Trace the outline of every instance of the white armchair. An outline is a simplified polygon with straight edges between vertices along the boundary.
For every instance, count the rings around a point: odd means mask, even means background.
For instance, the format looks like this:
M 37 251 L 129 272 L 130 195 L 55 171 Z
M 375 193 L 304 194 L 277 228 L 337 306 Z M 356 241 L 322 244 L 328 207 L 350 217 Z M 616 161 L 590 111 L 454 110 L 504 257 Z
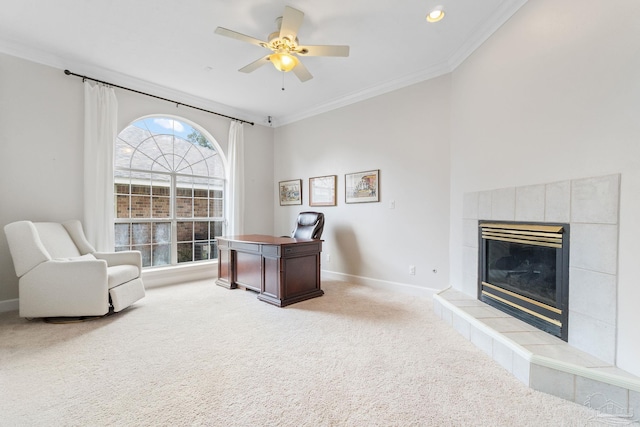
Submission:
M 73 220 L 62 223 L 21 221 L 8 224 L 4 228 L 16 273 L 19 278 L 19 313 L 21 317 L 51 317 L 100 316 L 108 313 L 112 305 L 114 313 L 122 310 L 145 296 L 145 291 L 141 276 L 142 261 L 140 251 L 97 252 L 86 239 L 80 221 Z

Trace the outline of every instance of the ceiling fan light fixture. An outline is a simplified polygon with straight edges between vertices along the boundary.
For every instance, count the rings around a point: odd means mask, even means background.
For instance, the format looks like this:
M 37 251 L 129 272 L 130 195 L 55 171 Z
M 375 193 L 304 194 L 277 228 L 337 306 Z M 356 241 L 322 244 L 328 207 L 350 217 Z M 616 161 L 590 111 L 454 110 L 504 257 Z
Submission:
M 445 13 L 442 6 L 437 6 L 427 15 L 426 20 L 431 23 L 434 23 L 439 21 L 443 19 L 445 15 Z
M 283 72 L 288 72 L 294 69 L 299 63 L 298 59 L 294 56 L 285 51 L 279 51 L 274 53 L 269 56 L 269 59 L 273 64 L 276 69 Z

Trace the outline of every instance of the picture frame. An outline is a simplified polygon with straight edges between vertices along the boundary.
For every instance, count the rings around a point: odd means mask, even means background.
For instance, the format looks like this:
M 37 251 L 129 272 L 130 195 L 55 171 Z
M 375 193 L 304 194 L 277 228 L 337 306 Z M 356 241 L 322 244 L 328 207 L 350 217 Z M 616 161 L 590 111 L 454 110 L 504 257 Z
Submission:
M 380 173 L 379 169 L 346 174 L 345 175 L 345 203 L 355 203 L 378 202 L 380 194 L 379 189 L 379 177 Z
M 297 205 L 302 205 L 302 179 L 293 179 L 295 180 L 281 181 L 279 183 L 279 194 L 280 206 Z
M 336 194 L 337 180 L 337 175 L 326 175 L 328 176 L 313 177 L 309 179 L 309 206 L 336 206 L 337 202 Z

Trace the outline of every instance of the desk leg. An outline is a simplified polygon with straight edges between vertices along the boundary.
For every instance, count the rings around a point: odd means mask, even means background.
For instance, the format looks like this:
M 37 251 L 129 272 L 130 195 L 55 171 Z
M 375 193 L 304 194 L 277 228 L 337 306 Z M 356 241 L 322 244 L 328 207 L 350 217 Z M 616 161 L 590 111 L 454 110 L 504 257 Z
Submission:
M 237 287 L 234 276 L 235 268 L 235 252 L 226 248 L 222 248 L 218 247 L 218 278 L 215 283 L 220 286 L 230 289 L 233 289 Z

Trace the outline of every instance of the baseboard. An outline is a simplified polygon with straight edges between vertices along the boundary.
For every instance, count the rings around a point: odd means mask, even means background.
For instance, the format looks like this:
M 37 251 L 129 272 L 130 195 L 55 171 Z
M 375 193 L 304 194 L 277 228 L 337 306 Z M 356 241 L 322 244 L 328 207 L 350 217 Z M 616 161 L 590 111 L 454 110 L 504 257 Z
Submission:
M 19 300 L 17 299 L 10 299 L 12 300 L 8 300 L 0 301 L 0 313 L 12 311 L 17 311 L 19 308 Z
M 326 270 L 322 270 L 322 279 L 345 281 L 352 283 L 396 292 L 400 292 L 411 295 L 432 298 L 435 293 L 440 292 L 440 289 L 435 289 L 422 287 L 396 282 L 387 281 L 348 274 Z

